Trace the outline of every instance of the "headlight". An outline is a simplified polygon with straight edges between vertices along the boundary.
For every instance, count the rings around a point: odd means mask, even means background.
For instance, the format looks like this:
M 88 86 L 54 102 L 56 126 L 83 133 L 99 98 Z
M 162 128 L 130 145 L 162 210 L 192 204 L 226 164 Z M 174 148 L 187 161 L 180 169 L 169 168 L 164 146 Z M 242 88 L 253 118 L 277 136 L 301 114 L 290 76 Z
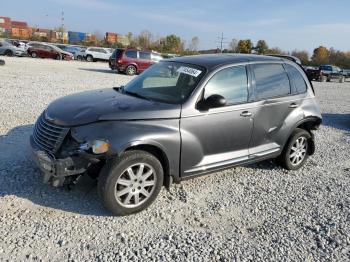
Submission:
M 109 149 L 110 146 L 108 142 L 103 140 L 94 140 L 91 145 L 92 151 L 95 154 L 99 154 L 106 153 Z

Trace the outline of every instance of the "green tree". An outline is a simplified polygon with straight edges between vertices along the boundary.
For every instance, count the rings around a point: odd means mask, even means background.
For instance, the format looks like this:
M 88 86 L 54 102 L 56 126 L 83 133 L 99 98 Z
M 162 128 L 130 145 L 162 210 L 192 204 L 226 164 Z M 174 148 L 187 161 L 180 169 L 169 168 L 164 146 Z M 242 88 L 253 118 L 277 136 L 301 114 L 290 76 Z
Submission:
M 259 40 L 256 45 L 255 49 L 258 54 L 267 54 L 268 50 L 269 49 L 267 44 L 265 40 Z
M 183 49 L 184 44 L 180 37 L 177 36 L 173 34 L 171 35 L 166 36 L 164 46 L 162 51 L 164 52 L 173 53 L 179 53 L 183 52 L 184 47 Z
M 283 51 L 279 48 L 278 47 L 274 47 L 269 49 L 268 48 L 267 54 L 283 55 L 286 55 L 287 53 Z
M 253 46 L 253 45 L 250 39 L 245 39 L 247 40 L 239 40 L 238 43 L 237 48 L 237 52 L 242 53 L 250 54 L 252 50 Z
M 314 49 L 312 58 L 312 62 L 317 65 L 324 64 L 328 64 L 329 62 L 329 51 L 326 47 L 320 46 L 318 48 Z

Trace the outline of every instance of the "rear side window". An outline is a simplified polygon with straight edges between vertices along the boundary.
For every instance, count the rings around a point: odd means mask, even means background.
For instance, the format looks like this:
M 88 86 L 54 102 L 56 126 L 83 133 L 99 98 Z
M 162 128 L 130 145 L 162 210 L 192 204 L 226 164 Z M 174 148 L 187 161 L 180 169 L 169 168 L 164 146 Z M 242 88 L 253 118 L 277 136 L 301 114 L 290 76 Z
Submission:
M 139 58 L 141 59 L 150 60 L 151 58 L 151 54 L 148 52 L 139 52 Z
M 226 100 L 228 104 L 233 104 L 246 102 L 248 98 L 248 84 L 246 68 L 245 66 L 238 66 L 224 69 L 218 72 L 210 79 L 205 88 L 205 99 L 214 94 L 222 95 Z
M 288 73 L 291 85 L 293 89 L 297 93 L 302 93 L 306 92 L 307 88 L 307 85 L 303 77 L 299 71 L 294 66 L 287 64 L 285 64 L 285 67 Z
M 290 86 L 288 77 L 286 72 L 281 64 L 254 64 L 253 67 L 253 71 L 255 76 L 257 97 L 259 99 L 266 99 L 286 95 L 290 94 Z
M 129 58 L 137 58 L 137 51 L 135 51 L 129 50 L 125 52 L 125 56 Z

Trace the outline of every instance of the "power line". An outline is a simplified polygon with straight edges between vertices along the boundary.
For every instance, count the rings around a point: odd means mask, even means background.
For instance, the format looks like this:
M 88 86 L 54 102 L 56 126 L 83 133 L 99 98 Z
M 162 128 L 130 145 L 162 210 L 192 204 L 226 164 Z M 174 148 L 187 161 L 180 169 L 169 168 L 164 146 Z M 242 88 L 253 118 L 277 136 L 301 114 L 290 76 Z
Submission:
M 223 31 L 220 37 L 216 37 L 218 38 L 218 41 L 215 42 L 220 44 L 220 48 L 221 54 L 223 49 L 223 44 L 229 43 L 227 41 L 223 41 L 228 38 L 224 37 Z
M 60 29 L 61 33 L 62 43 L 64 43 L 64 12 L 62 9 L 61 16 L 61 31 Z

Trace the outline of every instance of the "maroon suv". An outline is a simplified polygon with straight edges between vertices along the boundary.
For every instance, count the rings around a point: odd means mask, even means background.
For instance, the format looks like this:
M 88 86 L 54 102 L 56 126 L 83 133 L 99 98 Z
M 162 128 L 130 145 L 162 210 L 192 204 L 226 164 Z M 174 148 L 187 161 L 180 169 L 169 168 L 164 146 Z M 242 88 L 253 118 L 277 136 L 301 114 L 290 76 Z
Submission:
M 128 75 L 134 75 L 142 72 L 155 63 L 156 63 L 164 58 L 161 55 L 157 53 L 149 51 L 141 51 L 133 49 L 115 49 L 109 60 L 109 66 L 112 70 L 116 70 L 119 72 L 124 72 Z
M 72 53 L 66 52 L 57 47 L 53 45 L 46 44 L 40 43 L 30 43 L 29 46 L 30 46 L 27 51 L 28 55 L 34 58 L 40 57 L 41 58 L 51 58 L 61 60 L 61 59 L 66 60 L 72 60 L 74 55 L 70 54 Z

